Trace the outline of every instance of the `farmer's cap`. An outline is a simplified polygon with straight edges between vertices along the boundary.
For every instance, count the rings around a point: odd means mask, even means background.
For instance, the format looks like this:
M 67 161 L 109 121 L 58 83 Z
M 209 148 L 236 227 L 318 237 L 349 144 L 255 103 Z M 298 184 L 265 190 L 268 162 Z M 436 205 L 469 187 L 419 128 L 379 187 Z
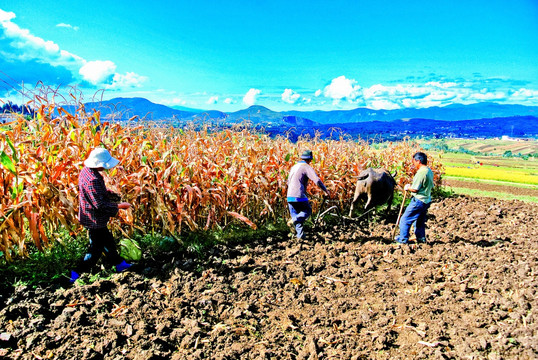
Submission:
M 99 168 L 110 169 L 114 167 L 119 164 L 119 160 L 112 157 L 108 150 L 104 148 L 95 148 L 84 162 L 84 166 L 91 168 Z
M 310 150 L 305 150 L 300 157 L 302 159 L 306 160 L 311 159 L 313 158 L 312 151 Z

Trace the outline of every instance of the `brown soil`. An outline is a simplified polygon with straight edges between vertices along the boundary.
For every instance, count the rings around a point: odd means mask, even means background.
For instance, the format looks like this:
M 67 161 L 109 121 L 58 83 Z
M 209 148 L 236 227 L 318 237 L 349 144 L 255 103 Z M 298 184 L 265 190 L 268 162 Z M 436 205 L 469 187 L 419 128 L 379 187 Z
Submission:
M 444 184 L 450 187 L 460 187 L 464 188 L 496 192 L 507 193 L 515 195 L 530 196 L 538 197 L 538 189 L 519 187 L 506 185 L 485 183 L 469 181 L 464 181 L 449 179 L 451 180 L 444 180 Z
M 287 238 L 271 238 L 236 246 L 217 246 L 201 261 L 185 253 L 161 259 L 146 259 L 139 270 L 115 275 L 110 279 L 63 289 L 57 286 L 32 288 L 21 286 L 10 290 L 0 310 L 0 357 L 27 359 L 373 359 L 435 359 L 456 358 L 485 359 L 535 359 L 538 355 L 538 285 L 536 276 L 538 269 L 538 205 L 484 198 L 456 197 L 435 202 L 430 209 L 427 245 L 398 245 L 389 242 L 398 208 L 390 213 L 388 225 L 383 223 L 362 230 L 355 225 L 331 228 L 301 242 Z

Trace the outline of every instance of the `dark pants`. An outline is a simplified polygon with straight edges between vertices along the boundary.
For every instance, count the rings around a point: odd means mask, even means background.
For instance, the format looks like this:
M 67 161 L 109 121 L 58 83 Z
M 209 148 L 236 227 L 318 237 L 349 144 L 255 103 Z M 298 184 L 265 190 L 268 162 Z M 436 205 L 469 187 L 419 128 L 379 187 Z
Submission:
M 410 226 L 414 223 L 415 225 L 415 234 L 417 238 L 417 241 L 425 241 L 425 233 L 426 225 L 425 227 L 427 212 L 431 204 L 427 204 L 413 197 L 410 203 L 407 207 L 401 219 L 400 224 L 400 234 L 397 238 L 396 241 L 403 243 L 407 243 L 409 239 Z
M 113 235 L 111 233 L 107 228 L 103 228 L 99 229 L 89 229 L 89 238 L 90 244 L 82 262 L 80 264 L 77 269 L 77 273 L 87 272 L 96 265 L 102 254 L 104 254 L 106 262 L 111 265 L 116 265 L 122 262 L 123 260 L 117 252 L 116 246 Z
M 304 234 L 304 223 L 312 213 L 311 207 L 308 201 L 302 202 L 288 202 L 291 217 L 295 226 L 296 230 L 296 235 L 299 239 L 303 238 Z

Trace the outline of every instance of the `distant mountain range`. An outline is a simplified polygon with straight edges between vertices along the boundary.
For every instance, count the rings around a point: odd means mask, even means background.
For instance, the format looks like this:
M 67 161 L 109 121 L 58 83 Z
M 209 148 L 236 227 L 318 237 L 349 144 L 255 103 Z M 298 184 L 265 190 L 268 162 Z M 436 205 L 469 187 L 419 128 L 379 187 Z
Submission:
M 85 108 L 87 112 L 100 110 L 102 119 L 126 120 L 136 118 L 152 121 L 159 120 L 166 120 L 178 125 L 186 122 L 205 123 L 217 123 L 224 125 L 239 123 L 247 121 L 255 125 L 259 125 L 269 129 L 281 129 L 285 131 L 290 128 L 295 128 L 297 132 L 334 127 L 355 129 L 354 133 L 361 128 L 384 132 L 391 128 L 391 133 L 407 133 L 416 129 L 423 131 L 441 129 L 465 128 L 467 132 L 475 126 L 483 129 L 493 127 L 486 132 L 491 136 L 510 135 L 505 127 L 509 124 L 509 130 L 513 134 L 515 129 L 519 136 L 538 137 L 538 106 L 508 105 L 493 103 L 480 103 L 468 105 L 455 104 L 444 107 L 434 107 L 417 109 L 411 108 L 392 110 L 376 110 L 365 108 L 358 108 L 350 110 L 314 111 L 290 111 L 276 112 L 262 106 L 255 105 L 239 111 L 227 113 L 215 110 L 208 111 L 181 107 L 173 108 L 154 103 L 144 98 L 116 98 L 107 101 L 86 103 Z M 534 131 L 529 125 L 537 124 Z M 460 125 L 447 123 L 461 122 Z

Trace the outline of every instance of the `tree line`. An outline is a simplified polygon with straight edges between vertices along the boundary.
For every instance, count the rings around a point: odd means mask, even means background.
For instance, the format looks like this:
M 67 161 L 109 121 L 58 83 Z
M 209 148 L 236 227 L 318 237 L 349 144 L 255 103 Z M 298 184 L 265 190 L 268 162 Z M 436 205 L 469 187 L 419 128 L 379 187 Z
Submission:
M 0 114 L 13 113 L 17 113 L 30 116 L 33 117 L 35 112 L 34 109 L 33 109 L 26 105 L 20 105 L 14 104 L 10 101 L 9 101 L 0 106 Z

